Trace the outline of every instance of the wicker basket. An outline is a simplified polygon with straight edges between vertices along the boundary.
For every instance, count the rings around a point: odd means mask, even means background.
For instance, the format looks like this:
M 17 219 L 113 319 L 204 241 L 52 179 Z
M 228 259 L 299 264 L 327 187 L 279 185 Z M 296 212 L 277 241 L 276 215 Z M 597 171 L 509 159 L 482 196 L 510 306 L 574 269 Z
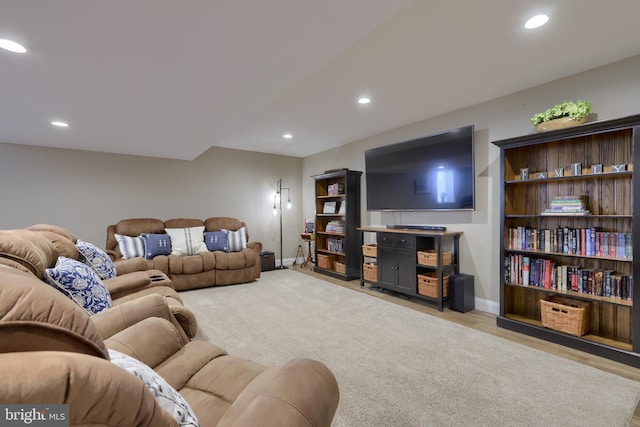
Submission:
M 563 332 L 571 335 L 582 336 L 589 330 L 590 324 L 591 303 L 586 301 L 578 300 L 554 295 L 540 300 L 542 326 Z
M 433 298 L 438 298 L 438 277 L 436 273 L 427 273 L 423 274 L 418 274 L 418 292 L 419 294 Z M 444 298 L 448 297 L 449 283 L 449 276 L 443 276 L 443 296 Z
M 344 274 L 346 274 L 346 264 L 338 261 L 335 261 L 334 263 L 334 267 L 336 271 L 336 272 Z
M 367 245 L 362 245 L 362 250 L 363 256 L 370 257 L 376 257 L 377 255 L 377 248 L 376 244 L 371 244 Z
M 334 267 L 334 263 L 337 257 L 333 254 L 317 254 L 317 266 L 321 268 L 329 269 L 333 269 Z
M 364 280 L 370 282 L 376 283 L 377 281 L 377 264 L 366 263 L 364 264 L 363 265 L 363 272 Z
M 434 250 L 422 250 L 418 252 L 418 264 L 422 265 L 431 266 L 437 266 L 438 260 L 438 253 Z M 443 265 L 447 265 L 451 264 L 451 252 L 447 251 L 442 253 L 443 257 Z

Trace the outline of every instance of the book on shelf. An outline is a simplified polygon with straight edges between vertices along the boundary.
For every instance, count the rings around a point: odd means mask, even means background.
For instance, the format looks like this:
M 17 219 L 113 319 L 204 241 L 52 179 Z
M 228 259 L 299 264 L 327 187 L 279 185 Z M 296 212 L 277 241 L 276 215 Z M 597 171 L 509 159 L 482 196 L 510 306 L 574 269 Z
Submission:
M 339 220 L 332 220 L 327 223 L 325 227 L 325 232 L 328 233 L 344 234 L 346 225 L 345 221 Z
M 327 190 L 328 195 L 339 195 L 344 194 L 344 183 L 332 183 L 334 184 L 329 184 Z
M 633 275 L 619 273 L 613 270 L 597 268 L 589 268 L 576 265 L 560 264 L 551 259 L 530 257 L 517 254 L 505 256 L 505 282 L 523 286 L 532 286 L 562 292 L 570 291 L 595 297 L 603 297 L 629 301 L 633 301 Z
M 508 228 L 506 232 L 506 239 L 505 248 L 512 250 L 518 250 L 560 253 L 593 257 L 608 257 L 622 259 L 632 259 L 632 237 L 631 233 L 607 231 L 601 231 L 594 227 L 582 228 L 559 227 L 554 230 L 548 229 L 538 229 L 520 226 Z
M 528 287 L 529 283 L 530 263 L 530 258 L 527 256 L 522 257 L 523 262 L 522 267 L 523 265 L 522 272 L 523 270 L 522 279 L 522 284 Z
M 585 194 L 580 196 L 557 196 L 550 202 L 550 206 L 541 213 L 543 215 L 590 215 L 590 212 L 588 208 L 588 198 Z
M 331 252 L 338 253 L 343 253 L 344 251 L 344 239 L 328 238 L 326 242 L 327 244 L 327 250 Z

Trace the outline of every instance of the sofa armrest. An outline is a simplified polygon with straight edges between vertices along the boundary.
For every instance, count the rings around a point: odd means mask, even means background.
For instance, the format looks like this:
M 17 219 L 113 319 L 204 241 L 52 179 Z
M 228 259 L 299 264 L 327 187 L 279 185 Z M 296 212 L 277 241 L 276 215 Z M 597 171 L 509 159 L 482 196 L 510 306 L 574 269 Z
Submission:
M 121 259 L 121 258 L 120 254 L 117 251 L 106 249 L 105 252 L 113 262 L 114 261 Z
M 173 283 L 161 271 L 155 270 L 148 270 L 146 271 L 139 271 L 118 275 L 112 278 L 103 281 L 113 299 L 117 299 L 126 295 L 148 288 L 156 286 L 165 286 L 173 289 Z
M 150 294 L 139 297 L 105 310 L 92 316 L 91 319 L 97 328 L 99 333 L 104 340 L 124 330 L 137 324 L 145 319 L 153 317 L 157 318 L 161 318 L 173 324 L 179 331 L 182 341 L 188 342 L 187 334 L 172 312 L 177 308 L 169 305 L 166 298 L 157 294 Z
M 180 350 L 188 341 L 182 332 L 181 328 L 177 327 L 171 322 L 163 318 L 149 317 L 119 332 L 105 340 L 105 344 L 108 348 L 116 350 L 129 355 L 139 360 L 152 368 L 154 368 Z
M 149 266 L 146 259 L 142 257 L 138 257 L 134 258 L 124 259 L 119 259 L 114 262 L 116 269 L 118 275 L 122 275 L 133 272 L 141 271 L 145 271 L 149 269 Z
M 256 241 L 252 241 L 247 243 L 247 247 L 255 250 L 259 253 L 262 252 L 263 246 L 261 242 Z
M 109 279 L 103 281 L 113 299 L 147 287 L 152 283 L 151 279 L 145 272 L 139 271 L 141 272 L 136 272 L 119 275 Z
M 197 321 L 192 311 L 175 300 L 170 297 L 166 297 L 169 308 L 173 316 L 181 328 L 185 332 L 187 337 L 190 339 L 194 338 L 196 336 L 198 328 Z
M 69 418 L 66 423 L 73 426 L 137 426 L 141 427 L 172 426 L 178 427 L 178 423 L 169 412 L 161 408 L 154 396 L 139 378 L 107 360 L 83 354 L 71 352 L 39 351 L 0 354 L 0 402 L 30 404 L 46 402 L 50 404 L 68 404 L 70 408 Z M 44 423 L 34 422 L 33 425 L 53 425 L 45 421 Z M 7 422 L 7 424 L 22 425 L 27 424 Z
M 238 396 L 217 425 L 219 426 L 248 427 L 258 425 L 265 427 L 273 427 L 288 425 L 315 427 L 330 426 L 339 402 L 339 389 L 335 376 L 323 363 L 305 358 L 297 358 L 289 361 L 281 366 L 269 368 L 253 380 Z

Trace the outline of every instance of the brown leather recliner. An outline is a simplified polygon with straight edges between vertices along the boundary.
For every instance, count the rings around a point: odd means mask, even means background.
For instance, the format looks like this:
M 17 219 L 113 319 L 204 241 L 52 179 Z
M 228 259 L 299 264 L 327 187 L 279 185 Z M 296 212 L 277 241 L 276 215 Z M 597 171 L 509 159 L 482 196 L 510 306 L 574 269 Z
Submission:
M 177 422 L 158 403 L 151 393 L 137 377 L 110 362 L 108 348 L 130 355 L 151 367 L 185 398 L 197 416 L 201 426 L 316 426 L 330 426 L 339 400 L 339 390 L 334 376 L 322 363 L 308 359 L 294 359 L 281 366 L 271 367 L 232 356 L 213 344 L 202 341 L 188 341 L 179 328 L 166 318 L 167 309 L 113 334 L 110 338 L 103 340 L 96 325 L 105 320 L 99 314 L 90 317 L 77 305 L 63 295 L 28 273 L 0 264 L 0 402 L 15 404 L 69 404 L 71 426 L 176 426 Z M 147 298 L 162 298 L 155 294 Z
M 229 217 L 212 217 L 205 219 L 177 218 L 164 221 L 154 218 L 141 218 L 125 219 L 107 227 L 106 251 L 114 261 L 118 274 L 153 269 L 160 270 L 168 276 L 178 291 L 221 285 L 247 283 L 259 278 L 261 274 L 261 259 L 262 243 L 255 241 L 250 241 L 246 224 L 238 219 Z M 205 226 L 204 232 L 217 231 L 223 229 L 235 231 L 245 227 L 248 248 L 238 252 L 205 252 L 195 255 L 158 255 L 149 260 L 142 257 L 123 259 L 115 234 L 136 237 L 143 233 L 164 233 L 166 228 L 187 228 Z
M 54 266 L 59 256 L 63 256 L 79 260 L 80 256 L 74 243 L 76 239 L 70 231 L 61 227 L 39 224 L 28 229 L 8 230 L 0 230 L 0 263 L 34 275 L 38 279 L 43 280 L 46 269 Z M 173 314 L 184 330 L 187 336 L 191 338 L 197 334 L 197 321 L 191 310 L 184 306 L 182 299 L 173 287 L 171 281 L 161 272 L 156 270 L 119 275 L 103 281 L 109 292 L 114 306 L 139 298 L 146 295 L 157 294 L 165 297 Z

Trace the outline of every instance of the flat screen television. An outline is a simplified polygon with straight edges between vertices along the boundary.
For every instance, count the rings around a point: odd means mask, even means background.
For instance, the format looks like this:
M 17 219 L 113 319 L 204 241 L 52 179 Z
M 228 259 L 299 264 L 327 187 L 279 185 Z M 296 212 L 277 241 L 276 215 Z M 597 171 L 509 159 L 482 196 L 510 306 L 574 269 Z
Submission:
M 367 210 L 372 211 L 460 210 L 475 210 L 474 137 L 474 124 L 412 140 L 370 149 L 365 151 L 365 171 Z

